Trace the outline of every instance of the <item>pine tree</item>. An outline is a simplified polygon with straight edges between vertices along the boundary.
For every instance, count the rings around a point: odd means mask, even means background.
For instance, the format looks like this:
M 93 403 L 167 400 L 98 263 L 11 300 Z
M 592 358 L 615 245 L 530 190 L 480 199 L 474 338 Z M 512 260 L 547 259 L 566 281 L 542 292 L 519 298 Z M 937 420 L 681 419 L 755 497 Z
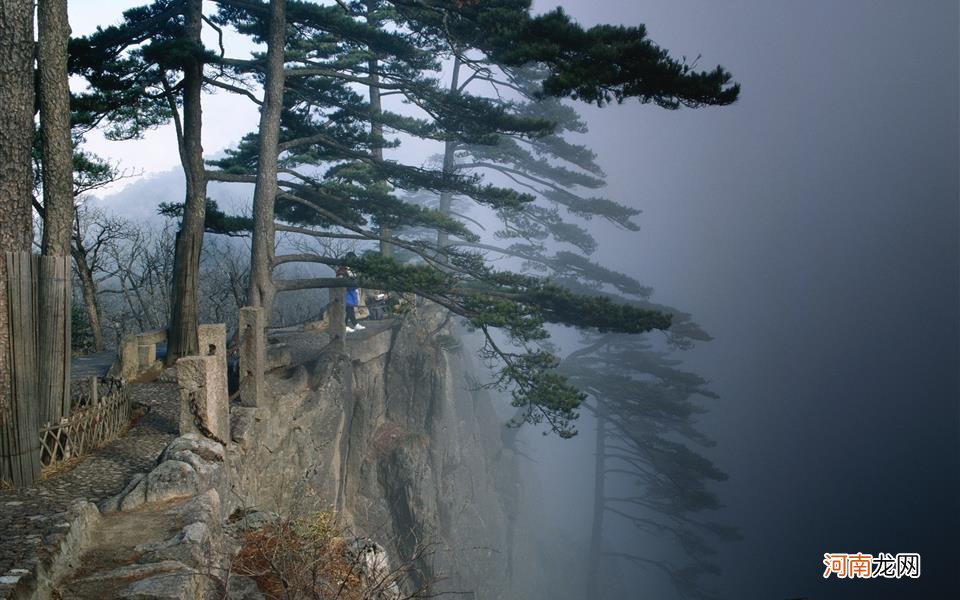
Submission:
M 712 597 L 700 576 L 717 573 L 715 543 L 739 539 L 737 529 L 704 519 L 701 515 L 720 507 L 710 483 L 724 481 L 727 476 L 699 453 L 701 448 L 712 446 L 713 442 L 696 428 L 696 417 L 704 411 L 701 400 L 716 399 L 702 378 L 679 367 L 680 362 L 638 337 L 617 335 L 587 336 L 582 341 L 583 346 L 566 357 L 560 369 L 575 385 L 591 392 L 587 405 L 596 419 L 597 451 L 591 561 L 588 567 L 588 595 L 599 598 L 604 558 L 614 557 L 643 566 L 651 564 L 667 575 L 684 597 Z M 603 530 L 608 517 L 633 525 L 639 531 L 674 544 L 689 558 L 689 564 L 680 564 L 645 555 L 638 550 L 619 550 L 605 546 Z M 612 478 L 632 480 L 634 493 L 614 496 L 607 492 L 607 482 Z
M 595 501 L 586 597 L 601 597 L 604 559 L 612 557 L 642 566 L 654 566 L 667 576 L 684 596 L 711 597 L 699 576 L 717 570 L 711 559 L 715 543 L 737 538 L 735 529 L 696 519 L 699 514 L 717 507 L 717 500 L 707 483 L 725 480 L 725 475 L 699 454 L 697 447 L 709 446 L 712 442 L 696 429 L 695 418 L 702 410 L 700 402 L 716 398 L 702 378 L 679 368 L 679 362 L 664 351 L 655 351 L 646 336 L 630 336 L 582 331 L 579 347 L 564 358 L 558 370 L 589 397 L 584 405 L 596 419 Z M 481 170 L 503 174 L 538 198 L 519 210 L 499 211 L 503 227 L 489 240 L 469 246 L 519 261 L 527 271 L 547 276 L 558 285 L 573 291 L 603 293 L 619 301 L 672 314 L 673 318 L 666 345 L 681 349 L 711 338 L 685 313 L 651 302 L 652 290 L 633 278 L 601 266 L 590 259 L 598 244 L 583 225 L 589 219 L 602 218 L 628 231 L 637 231 L 636 211 L 596 194 L 605 186 L 603 173 L 590 149 L 566 142 L 563 132 L 586 133 L 585 125 L 571 107 L 551 98 L 538 99 L 537 82 L 543 72 L 527 69 L 509 71 L 508 85 L 528 101 L 512 105 L 517 112 L 536 117 L 550 117 L 556 124 L 555 135 L 523 141 L 505 135 L 497 145 L 464 146 L 457 151 L 457 170 Z M 611 517 L 634 525 L 641 531 L 673 540 L 691 559 L 690 564 L 676 565 L 655 557 L 608 548 L 603 544 L 605 522 Z M 637 496 L 611 498 L 606 491 L 610 476 L 634 478 Z
M 252 245 L 250 279 L 246 305 L 264 307 L 266 314 L 270 314 L 275 291 L 272 276 L 275 237 L 274 222 L 278 169 L 278 150 L 283 102 L 286 25 L 286 0 L 271 0 L 267 42 L 266 66 L 264 81 L 264 99 L 261 108 L 260 123 L 258 131 L 259 143 L 253 206 Z
M 175 126 L 186 185 L 185 205 L 177 238 L 171 314 L 169 321 L 167 362 L 197 352 L 198 288 L 199 262 L 203 236 L 207 181 L 204 175 L 202 142 L 202 89 L 206 85 L 233 89 L 230 84 L 205 75 L 204 67 L 214 55 L 203 46 L 201 33 L 204 17 L 202 0 L 157 0 L 151 4 L 125 11 L 123 24 L 98 30 L 92 35 L 71 41 L 71 72 L 85 78 L 91 89 L 75 97 L 77 124 L 84 127 L 106 125 L 108 138 L 126 139 L 140 136 L 147 129 L 172 120 Z
M 487 335 L 486 354 L 504 362 L 498 381 L 512 383 L 517 391 L 516 404 L 525 407 L 524 420 L 548 419 L 555 430 L 570 436 L 570 424 L 582 396 L 550 372 L 558 360 L 546 351 L 516 353 L 498 343 L 490 328 L 505 328 L 520 347 L 544 336 L 543 322 L 583 323 L 585 314 L 603 314 L 601 327 L 638 331 L 665 326 L 668 320 L 653 309 L 617 306 L 607 298 L 591 298 L 533 278 L 494 272 L 463 245 L 478 241 L 475 235 L 447 215 L 444 201 L 456 195 L 524 219 L 552 219 L 551 226 L 569 237 L 573 229 L 541 210 L 525 210 L 536 195 L 483 183 L 481 176 L 456 170 L 448 159 L 440 170 L 384 160 L 385 130 L 446 142 L 448 158 L 459 147 L 498 146 L 506 136 L 530 140 L 547 136 L 553 124 L 545 118 L 522 114 L 509 104 L 466 92 L 466 86 L 476 80 L 492 80 L 490 62 L 495 59 L 518 64 L 534 59 L 542 63 L 543 89 L 603 103 L 610 94 L 620 100 L 631 95 L 663 106 L 728 103 L 738 94 L 727 73 L 718 67 L 712 79 L 673 60 L 646 40 L 643 28 L 581 29 L 560 13 L 533 19 L 525 2 L 501 2 L 478 9 L 468 3 L 361 2 L 325 7 L 289 2 L 288 19 L 296 25 L 297 35 L 287 40 L 284 109 L 280 121 L 277 230 L 355 240 L 380 240 L 382 249 L 394 248 L 418 259 L 418 265 L 392 264 L 384 255 L 355 264 L 369 285 L 418 292 L 462 315 Z M 257 181 L 261 138 L 254 132 L 208 174 L 210 180 L 248 182 Z M 226 3 L 217 19 L 263 41 L 269 27 L 261 5 Z M 604 55 L 632 70 L 632 79 L 586 67 L 587 55 L 613 44 L 622 52 L 645 50 L 643 58 Z M 378 100 L 388 94 L 399 94 L 426 114 L 426 118 L 403 117 L 386 112 Z M 439 192 L 442 210 L 425 209 L 405 202 L 396 192 Z M 454 58 L 454 77 L 448 89 L 423 73 L 438 70 L 437 55 Z M 583 214 L 614 210 L 615 204 L 561 196 Z M 387 232 L 411 231 L 418 228 L 438 229 L 438 244 L 391 236 Z M 225 59 L 223 65 L 264 78 L 263 60 Z M 277 291 L 343 284 L 322 278 L 305 281 L 277 281 Z M 276 256 L 274 265 L 300 261 L 334 262 L 328 258 L 306 255 Z M 640 63 L 666 81 L 639 81 Z M 468 64 L 473 72 L 462 84 L 457 80 L 460 64 Z M 368 103 L 349 86 L 357 84 L 367 87 Z M 568 85 L 575 73 L 582 80 L 575 91 Z M 481 51 L 481 62 L 466 56 Z M 457 247 L 450 246 L 450 235 L 457 236 Z
M 543 89 L 552 93 L 573 94 L 602 104 L 611 94 L 619 100 L 631 96 L 670 107 L 733 101 L 738 90 L 719 67 L 712 78 L 677 63 L 646 40 L 642 28 L 581 29 L 560 13 L 532 19 L 527 3 L 504 1 L 478 9 L 470 4 L 355 2 L 341 7 L 289 2 L 287 16 L 298 34 L 287 41 L 284 104 L 280 116 L 276 215 L 282 222 L 275 229 L 324 237 L 384 241 L 388 231 L 429 227 L 439 231 L 439 245 L 393 237 L 383 248 L 396 248 L 418 258 L 420 265 L 392 265 L 381 260 L 364 262 L 366 279 L 386 287 L 422 292 L 463 315 L 487 333 L 487 352 L 507 365 L 501 373 L 520 390 L 517 403 L 526 406 L 525 420 L 545 417 L 535 408 L 549 403 L 543 390 L 563 390 L 548 415 L 557 430 L 570 435 L 569 422 L 581 397 L 549 372 L 557 360 L 547 352 L 513 352 L 496 343 L 488 327 L 507 327 L 514 342 L 523 345 L 543 336 L 543 322 L 579 322 L 588 307 L 603 315 L 601 326 L 636 331 L 665 326 L 666 319 L 654 310 L 637 307 L 618 307 L 608 299 L 579 296 L 552 284 L 489 270 L 476 253 L 446 244 L 452 234 L 461 242 L 477 242 L 476 236 L 444 212 L 410 205 L 394 192 L 433 191 L 448 199 L 455 194 L 492 209 L 542 220 L 552 217 L 542 211 L 520 211 L 537 197 L 532 193 L 484 184 L 480 175 L 457 172 L 447 160 L 441 169 L 417 167 L 383 159 L 384 129 L 448 143 L 446 147 L 496 145 L 506 136 L 534 139 L 549 133 L 551 122 L 521 114 L 506 104 L 466 92 L 470 81 L 490 79 L 490 67 L 468 57 L 467 52 L 481 52 L 487 63 L 495 59 L 510 64 L 538 60 L 544 67 Z M 268 178 L 261 175 L 263 143 L 261 132 L 251 134 L 226 159 L 212 163 L 220 170 L 207 172 L 207 180 L 259 182 L 261 193 Z M 269 15 L 263 2 L 223 2 L 217 20 L 263 41 L 269 35 Z M 591 53 L 612 45 L 623 51 L 645 50 L 643 58 L 604 55 L 631 70 L 633 79 L 584 67 Z M 424 72 L 437 71 L 438 50 L 473 69 L 471 76 L 444 89 Z M 376 105 L 376 99 L 391 93 L 401 94 L 428 116 L 424 119 L 391 114 Z M 236 73 L 268 79 L 263 58 L 246 61 L 222 57 L 210 60 Z M 408 269 L 423 267 L 457 278 L 444 295 L 429 287 L 441 279 Z M 278 291 L 335 284 L 322 280 L 276 282 Z M 316 256 L 289 255 L 273 258 L 274 266 L 299 261 L 323 262 Z M 640 62 L 665 81 L 637 80 Z M 613 205 L 587 207 L 583 198 L 575 198 L 581 213 L 609 210 Z M 366 85 L 371 102 L 366 102 L 350 86 Z M 551 227 L 574 231 L 554 218 Z M 568 85 L 574 75 L 582 79 L 575 90 Z M 399 272 L 419 285 L 405 285 Z

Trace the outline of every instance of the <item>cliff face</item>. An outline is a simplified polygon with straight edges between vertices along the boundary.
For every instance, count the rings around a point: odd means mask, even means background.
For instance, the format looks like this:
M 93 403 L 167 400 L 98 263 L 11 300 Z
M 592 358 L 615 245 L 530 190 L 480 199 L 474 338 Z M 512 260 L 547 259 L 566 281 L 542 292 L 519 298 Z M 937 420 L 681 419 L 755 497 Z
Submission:
M 511 453 L 502 451 L 499 424 L 486 395 L 470 389 L 466 376 L 469 365 L 458 349 L 443 346 L 456 341 L 438 311 L 427 311 L 420 319 L 412 318 L 394 331 L 390 351 L 373 361 L 353 363 L 354 409 L 349 435 L 343 507 L 359 530 L 379 532 L 397 560 L 405 562 L 424 550 L 427 554 L 416 563 L 422 575 L 415 584 L 431 584 L 434 593 L 446 591 L 472 592 L 479 598 L 505 598 L 511 567 L 509 514 L 513 514 L 510 491 L 516 471 Z
M 408 592 L 429 583 L 432 593 L 455 591 L 470 597 L 489 599 L 519 597 L 511 590 L 515 528 L 510 518 L 517 513 L 519 486 L 514 455 L 500 441 L 503 427 L 494 414 L 489 396 L 468 386 L 469 359 L 457 347 L 451 326 L 438 310 L 425 308 L 377 332 L 375 323 L 362 337 L 348 339 L 348 356 L 323 354 L 304 365 L 270 372 L 267 383 L 271 406 L 233 410 L 234 441 L 227 462 L 231 491 L 224 500 L 228 509 L 256 506 L 286 512 L 308 497 L 312 503 L 333 506 L 354 532 L 372 538 L 386 548 L 394 564 L 414 566 Z M 294 358 L 303 350 L 292 337 L 287 340 Z

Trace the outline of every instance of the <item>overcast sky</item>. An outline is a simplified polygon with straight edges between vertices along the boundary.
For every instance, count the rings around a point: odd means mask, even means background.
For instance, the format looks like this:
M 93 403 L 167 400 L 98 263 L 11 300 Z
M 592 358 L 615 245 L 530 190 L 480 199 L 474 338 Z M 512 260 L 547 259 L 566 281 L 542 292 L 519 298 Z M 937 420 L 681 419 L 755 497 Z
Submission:
M 646 23 L 651 37 L 676 55 L 699 56 L 702 67 L 724 64 L 743 85 L 742 99 L 733 107 L 670 112 L 634 103 L 584 111 L 591 130 L 586 138 L 609 175 L 609 195 L 644 210 L 639 236 L 597 226 L 604 242 L 598 258 L 656 288 L 658 299 L 691 311 L 716 340 L 686 354 L 686 363 L 710 380 L 722 397 L 704 423 L 719 444 L 712 455 L 732 477 L 719 491 L 728 508 L 722 517 L 744 529 L 745 541 L 724 549 L 721 585 L 727 598 L 862 598 L 948 597 L 960 591 L 958 536 L 960 313 L 958 245 L 958 34 L 960 19 L 957 0 L 811 0 L 803 3 L 790 0 L 570 0 L 559 3 L 582 22 Z M 826 581 L 821 577 L 823 552 L 921 552 L 924 570 L 920 581 Z M 209 154 L 235 141 L 256 123 L 256 110 L 247 100 L 218 96 L 205 98 L 204 147 Z M 152 172 L 177 166 L 173 131 L 160 129 L 141 142 L 93 145 L 94 149 Z M 75 34 L 113 20 L 129 1 L 73 2 L 70 13 Z M 538 10 L 558 3 L 537 0 Z

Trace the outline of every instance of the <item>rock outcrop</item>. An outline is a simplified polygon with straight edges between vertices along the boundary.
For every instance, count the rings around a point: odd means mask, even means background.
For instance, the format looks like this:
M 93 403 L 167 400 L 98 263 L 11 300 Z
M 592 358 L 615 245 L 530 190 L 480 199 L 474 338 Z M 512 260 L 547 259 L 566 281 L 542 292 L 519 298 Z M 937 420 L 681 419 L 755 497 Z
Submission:
M 510 532 L 511 497 L 502 476 L 513 482 L 516 471 L 513 454 L 501 447 L 501 426 L 486 395 L 468 385 L 469 362 L 456 348 L 448 349 L 452 326 L 438 310 L 426 310 L 393 333 L 389 350 L 364 362 L 353 359 L 353 374 L 356 399 L 351 424 L 342 508 L 360 531 L 378 531 L 391 556 L 402 562 L 414 560 L 417 567 L 412 587 L 430 585 L 432 593 L 471 592 L 479 599 L 507 598 L 511 571 Z
M 232 437 L 226 459 L 232 490 L 224 499 L 231 510 L 251 506 L 280 513 L 302 511 L 304 502 L 333 507 L 353 532 L 375 539 L 385 550 L 395 568 L 410 567 L 409 592 L 430 584 L 433 593 L 472 591 L 478 599 L 508 598 L 512 568 L 511 516 L 515 514 L 517 476 L 514 452 L 502 447 L 502 425 L 495 415 L 488 395 L 469 386 L 467 375 L 472 365 L 450 341 L 456 339 L 454 327 L 441 311 L 428 307 L 407 316 L 402 322 L 380 322 L 362 336 L 347 337 L 347 356 L 327 350 L 309 362 L 271 372 L 265 382 L 264 407 L 234 407 Z M 292 357 L 303 355 L 312 333 L 281 337 Z
M 59 590 L 63 598 L 92 599 L 101 589 L 123 598 L 260 598 L 251 579 L 226 574 L 244 528 L 269 525 L 273 516 L 303 514 L 330 508 L 347 528 L 345 551 L 367 581 L 382 581 L 402 570 L 399 587 L 391 581 L 378 597 L 401 597 L 428 586 L 432 595 L 450 592 L 485 599 L 511 598 L 514 528 L 510 517 L 516 513 L 517 469 L 513 452 L 502 446 L 502 428 L 486 395 L 468 386 L 469 361 L 449 341 L 455 339 L 452 325 L 439 310 L 423 306 L 400 320 L 375 323 L 361 336 L 348 337 L 345 355 L 332 346 L 320 349 L 316 332 L 280 335 L 282 360 L 271 361 L 256 403 L 243 401 L 231 407 L 229 433 L 210 440 L 199 431 L 180 436 L 167 446 L 150 472 L 135 476 L 121 493 L 101 503 L 97 540 L 84 556 L 82 569 L 62 581 Z M 230 515 L 240 515 L 240 521 L 227 525 Z

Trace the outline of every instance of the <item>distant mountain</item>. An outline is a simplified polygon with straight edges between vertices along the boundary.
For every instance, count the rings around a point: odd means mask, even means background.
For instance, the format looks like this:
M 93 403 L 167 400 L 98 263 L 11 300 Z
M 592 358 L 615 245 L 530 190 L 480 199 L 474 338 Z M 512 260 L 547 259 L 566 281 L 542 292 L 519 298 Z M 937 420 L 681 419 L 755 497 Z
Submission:
M 92 196 L 88 202 L 103 209 L 108 213 L 145 224 L 153 222 L 160 223 L 164 219 L 158 213 L 158 208 L 161 203 L 183 202 L 185 190 L 183 171 L 178 168 L 163 172 L 155 173 L 138 177 L 119 191 L 102 196 Z M 217 201 L 221 208 L 229 213 L 249 213 L 253 194 L 253 184 L 234 184 L 210 183 L 208 187 L 208 196 Z

